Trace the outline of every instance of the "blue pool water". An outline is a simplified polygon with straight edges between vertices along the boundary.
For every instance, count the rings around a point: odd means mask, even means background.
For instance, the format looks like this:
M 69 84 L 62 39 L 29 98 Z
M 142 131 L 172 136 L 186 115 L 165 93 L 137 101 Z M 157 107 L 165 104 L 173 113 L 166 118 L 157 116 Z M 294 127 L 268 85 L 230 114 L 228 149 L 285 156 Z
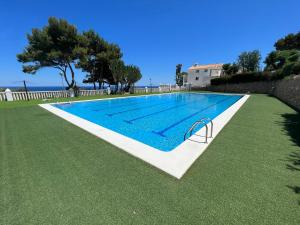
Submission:
M 55 104 L 54 106 L 65 111 L 117 132 L 163 151 L 170 151 L 183 142 L 183 137 L 185 133 L 195 121 L 205 117 L 213 119 L 223 112 L 243 96 L 237 95 L 207 94 L 191 93 L 174 93 L 168 94 L 123 98 L 80 102 L 69 104 Z M 199 125 L 198 130 L 202 127 Z

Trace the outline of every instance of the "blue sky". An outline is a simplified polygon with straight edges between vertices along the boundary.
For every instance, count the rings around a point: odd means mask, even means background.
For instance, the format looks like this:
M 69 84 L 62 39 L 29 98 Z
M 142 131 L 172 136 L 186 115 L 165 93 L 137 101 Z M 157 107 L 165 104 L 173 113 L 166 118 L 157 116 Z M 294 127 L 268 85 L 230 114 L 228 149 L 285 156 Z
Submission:
M 116 0 L 98 1 L 87 0 L 81 1 L 51 0 L 28 0 L 24 1 L 8 0 L 1 0 L 0 5 L 0 86 L 14 86 L 18 85 L 17 81 L 25 79 L 29 81 L 31 86 L 47 86 L 60 85 L 61 81 L 57 71 L 52 69 L 44 69 L 33 75 L 24 74 L 21 70 L 21 64 L 16 61 L 16 54 L 21 52 L 27 43 L 26 34 L 30 32 L 32 28 L 38 28 L 44 26 L 47 22 L 48 17 L 53 16 L 63 18 L 76 25 L 78 29 L 82 31 L 92 28 L 108 41 L 119 44 L 124 54 L 124 61 L 128 64 L 134 64 L 140 66 L 144 78 L 138 84 L 147 86 L 151 77 L 153 84 L 166 83 L 174 83 L 175 64 L 182 63 L 184 71 L 193 63 L 223 63 L 235 61 L 240 52 L 257 49 L 261 51 L 263 57 L 272 50 L 275 41 L 286 34 L 300 31 L 300 0 L 229 0 L 225 1 L 209 0 L 125 0 Z M 80 85 L 84 75 L 80 71 L 76 71 L 76 80 Z

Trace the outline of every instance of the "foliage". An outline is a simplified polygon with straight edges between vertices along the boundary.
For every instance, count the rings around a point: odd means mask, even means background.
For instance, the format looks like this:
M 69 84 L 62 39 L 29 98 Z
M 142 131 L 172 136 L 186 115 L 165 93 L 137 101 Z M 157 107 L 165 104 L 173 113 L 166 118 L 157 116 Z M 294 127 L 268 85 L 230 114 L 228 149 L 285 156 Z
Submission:
M 228 64 L 224 64 L 223 67 L 222 66 L 225 75 L 231 75 L 236 74 L 239 70 L 239 66 L 235 63 L 229 64 L 231 63 L 226 63 Z
M 182 65 L 183 64 L 177 64 L 176 67 L 176 74 L 177 74 L 181 73 Z
M 254 72 L 259 71 L 260 67 L 261 54 L 260 53 L 258 50 L 253 50 L 255 51 L 243 52 L 238 56 L 237 66 L 238 65 L 242 72 Z
M 92 83 L 96 90 L 96 81 L 99 85 L 99 90 L 104 83 L 112 84 L 116 84 L 118 89 L 119 82 L 123 86 L 126 82 L 125 78 L 126 74 L 125 65 L 121 60 L 122 54 L 120 47 L 115 44 L 109 43 L 102 38 L 95 31 L 91 30 L 81 33 L 77 31 L 76 27 L 68 23 L 66 20 L 50 17 L 46 26 L 41 29 L 33 29 L 31 34 L 27 36 L 28 40 L 28 44 L 22 53 L 17 55 L 17 60 L 23 64 L 23 70 L 25 73 L 34 74 L 42 68 L 49 67 L 58 69 L 65 80 L 69 88 L 77 89 L 75 78 L 74 67 L 87 73 L 83 83 Z M 128 78 L 129 82 L 129 86 L 140 79 L 141 73 L 137 71 L 137 67 L 131 66 L 135 68 L 133 73 L 130 67 L 131 77 Z M 71 81 L 67 78 L 68 71 L 71 75 Z
M 277 79 L 276 74 L 275 74 L 271 72 L 265 72 L 267 71 L 263 72 L 250 72 L 240 73 L 229 76 L 225 76 L 217 78 L 212 79 L 211 81 L 211 85 L 217 85 L 235 83 L 242 83 L 249 82 L 262 81 L 266 81 L 270 80 Z
M 84 45 L 87 50 L 87 53 L 81 59 L 77 65 L 77 67 L 83 69 L 81 70 L 85 72 L 89 72 L 84 80 L 85 83 L 93 83 L 95 89 L 95 82 L 99 82 L 99 90 L 103 82 L 109 83 L 113 82 L 112 75 L 109 66 L 110 60 L 117 60 L 121 58 L 122 54 L 120 49 L 117 45 L 108 43 L 102 38 L 101 38 L 95 31 L 91 30 L 83 33 L 82 38 Z
M 125 80 L 126 86 L 125 91 L 129 91 L 130 89 L 134 84 L 135 83 L 141 79 L 142 75 L 140 70 L 139 67 L 132 65 L 129 65 L 125 66 Z
M 118 93 L 119 89 L 119 83 L 121 83 L 121 85 L 125 83 L 125 73 L 127 72 L 126 69 L 124 62 L 121 60 L 114 60 L 110 61 L 109 67 L 112 73 L 112 78 L 113 76 L 114 83 L 116 86 L 116 90 Z
M 299 32 L 295 34 L 289 34 L 283 38 L 279 39 L 274 45 L 275 49 L 280 51 L 285 50 L 294 50 L 292 49 L 300 50 L 300 32 Z
M 23 72 L 31 74 L 35 74 L 39 69 L 46 67 L 50 67 L 58 69 L 63 76 L 69 88 L 73 88 L 76 86 L 75 77 L 73 66 L 80 58 L 81 56 L 85 54 L 86 49 L 81 46 L 80 36 L 75 26 L 69 24 L 66 20 L 50 17 L 46 26 L 41 29 L 33 29 L 31 34 L 27 34 L 28 44 L 22 53 L 17 55 L 17 58 L 19 62 L 23 63 Z M 71 72 L 71 81 L 70 83 L 67 77 L 67 71 Z
M 285 64 L 282 69 L 278 70 L 277 73 L 278 78 L 283 78 L 290 75 L 295 75 L 300 74 L 300 61 L 296 62 L 294 62 Z
M 230 63 L 224 64 L 222 68 L 225 76 L 227 77 L 225 78 L 221 77 L 219 82 L 226 82 L 227 80 L 231 80 L 230 76 L 231 76 L 239 74 L 248 74 L 242 79 L 248 79 L 245 77 L 248 77 L 251 72 L 258 72 L 260 68 L 260 64 L 261 56 L 259 51 L 257 50 L 253 50 L 255 51 L 246 51 L 241 53 L 238 57 L 238 59 L 236 63 Z M 211 83 L 219 83 L 218 78 L 217 78 Z
M 85 78 L 84 80 L 83 78 L 83 83 L 86 84 L 93 84 L 94 88 L 95 91 L 96 89 L 96 85 L 97 79 L 95 79 L 95 76 L 90 75 L 92 74 L 87 74 Z
M 177 64 L 176 67 L 176 83 L 179 87 L 183 86 L 184 76 L 187 76 L 188 73 L 186 72 L 181 72 L 182 66 L 182 64 Z
M 281 51 L 273 51 L 270 53 L 269 53 L 264 62 L 266 65 L 265 70 L 270 71 L 274 71 L 280 69 L 284 67 L 284 65 L 292 63 L 299 61 L 300 57 L 300 51 L 296 50 L 283 50 Z
M 175 79 L 176 83 L 178 86 L 182 86 L 183 84 L 183 77 L 181 73 L 182 65 L 183 64 L 177 64 L 176 67 Z
M 271 51 L 273 52 L 269 53 L 264 62 L 266 64 L 265 71 L 271 71 L 276 72 L 276 76 L 277 78 L 281 78 L 294 74 L 299 74 L 300 72 L 300 32 L 299 32 L 295 34 L 289 34 L 283 38 L 279 39 L 274 45 L 276 49 L 276 51 Z
M 227 76 L 223 76 L 218 78 L 215 78 L 211 80 L 211 85 L 231 84 L 234 83 L 242 83 L 260 81 L 268 81 L 281 79 L 287 76 L 294 74 L 300 74 L 300 61 L 295 61 L 297 62 L 290 62 L 283 65 L 283 66 L 276 70 L 268 71 L 266 70 L 262 72 L 249 72 L 239 73 Z
M 176 73 L 176 83 L 179 87 L 182 86 L 183 86 L 183 74 L 182 73 L 178 73 L 177 75 Z

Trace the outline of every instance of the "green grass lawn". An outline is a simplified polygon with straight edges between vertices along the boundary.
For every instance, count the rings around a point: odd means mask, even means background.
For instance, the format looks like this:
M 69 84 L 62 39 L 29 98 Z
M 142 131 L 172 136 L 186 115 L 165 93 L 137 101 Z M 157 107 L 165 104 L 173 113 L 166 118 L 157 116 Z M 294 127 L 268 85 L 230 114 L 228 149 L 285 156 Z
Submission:
M 253 95 L 239 111 L 204 153 L 194 164 L 181 180 L 177 180 L 140 160 L 133 157 L 115 147 L 44 110 L 33 103 L 24 103 L 0 104 L 0 179 L 0 224 L 7 224 L 115 224 L 149 224 L 170 225 L 181 224 L 185 225 L 206 224 L 264 224 L 268 225 L 281 224 L 300 224 L 300 116 L 296 111 L 274 98 L 264 95 Z

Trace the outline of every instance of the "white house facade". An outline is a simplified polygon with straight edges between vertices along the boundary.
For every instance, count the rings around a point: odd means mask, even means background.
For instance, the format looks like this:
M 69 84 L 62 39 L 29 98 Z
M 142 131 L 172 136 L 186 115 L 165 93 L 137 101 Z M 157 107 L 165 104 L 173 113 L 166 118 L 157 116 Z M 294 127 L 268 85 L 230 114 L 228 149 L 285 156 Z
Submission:
M 211 64 L 203 65 L 195 64 L 188 69 L 188 74 L 184 82 L 185 85 L 190 85 L 193 87 L 204 87 L 208 85 L 210 85 L 210 80 L 221 76 L 223 71 L 222 68 L 223 64 Z

